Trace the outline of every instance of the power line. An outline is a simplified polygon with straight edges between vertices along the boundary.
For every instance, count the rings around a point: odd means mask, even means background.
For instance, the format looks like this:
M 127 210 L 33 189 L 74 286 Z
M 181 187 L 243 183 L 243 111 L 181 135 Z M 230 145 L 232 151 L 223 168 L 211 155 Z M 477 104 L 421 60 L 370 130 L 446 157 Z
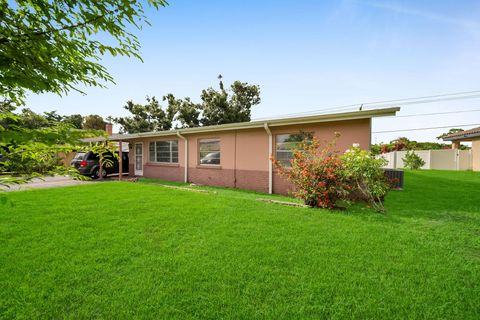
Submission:
M 365 104 L 371 104 L 386 103 L 390 103 L 400 101 L 412 100 L 427 99 L 432 98 L 443 97 L 459 95 L 463 95 L 476 93 L 480 93 L 480 90 L 476 90 L 472 91 L 468 91 L 452 93 L 445 94 L 441 94 L 426 96 L 415 97 L 399 99 L 392 100 L 376 101 L 378 102 L 362 103 Z
M 460 100 L 469 99 L 480 98 L 480 94 L 476 95 L 474 95 L 459 97 L 442 98 L 426 100 L 412 101 L 411 102 L 399 103 L 398 104 L 403 107 L 408 105 L 421 104 L 443 101 L 449 101 Z M 385 104 L 381 105 L 376 105 L 375 107 L 377 108 L 391 106 L 390 104 Z
M 376 107 L 390 106 L 394 103 L 401 105 L 406 105 L 422 103 L 427 103 L 440 101 L 457 100 L 475 98 L 480 97 L 480 90 L 475 91 L 465 92 L 447 94 L 426 96 L 419 97 L 390 100 L 371 102 L 367 102 L 356 104 L 320 109 L 319 110 L 326 111 L 345 108 L 358 107 L 362 105 L 368 107 L 373 105 Z M 467 94 L 471 94 L 463 97 L 451 97 L 453 96 L 464 95 Z M 478 94 L 471 95 L 476 92 Z M 431 99 L 433 98 L 439 98 L 437 99 Z
M 395 118 L 413 117 L 418 116 L 424 116 L 439 115 L 452 114 L 465 113 L 476 112 L 480 112 L 480 109 L 473 109 L 471 110 L 462 110 L 446 112 L 424 113 L 422 114 L 398 115 L 396 115 Z
M 337 111 L 348 111 L 348 109 L 356 108 L 358 110 L 359 106 L 365 106 L 365 108 L 370 108 L 374 107 L 377 108 L 389 106 L 392 106 L 394 103 L 402 106 L 429 103 L 443 101 L 449 101 L 469 99 L 480 98 L 480 90 L 473 91 L 468 91 L 453 93 L 425 96 L 406 98 L 400 99 L 369 102 L 360 103 L 319 109 L 305 112 L 285 114 L 280 117 L 298 116 L 312 114 L 320 114 L 326 112 Z M 253 120 L 261 120 L 267 118 L 256 118 Z
M 402 132 L 407 131 L 416 131 L 425 130 L 440 129 L 457 127 L 472 126 L 480 126 L 480 124 L 460 124 L 458 125 L 440 126 L 436 127 L 432 127 L 416 128 L 404 129 L 396 130 L 392 130 L 378 131 L 372 132 L 373 134 L 384 133 Z

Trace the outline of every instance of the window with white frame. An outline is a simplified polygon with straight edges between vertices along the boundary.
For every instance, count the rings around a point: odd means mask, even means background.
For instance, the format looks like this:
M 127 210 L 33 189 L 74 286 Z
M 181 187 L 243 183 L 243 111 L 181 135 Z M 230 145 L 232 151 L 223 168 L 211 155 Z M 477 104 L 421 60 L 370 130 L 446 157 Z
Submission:
M 293 158 L 293 151 L 299 148 L 300 144 L 306 140 L 313 140 L 313 134 L 308 132 L 300 132 L 293 134 L 282 134 L 276 135 L 276 157 L 275 155 L 276 160 L 280 162 L 283 166 L 290 166 Z
M 203 139 L 199 141 L 199 164 L 204 165 L 220 165 L 220 139 Z
M 167 141 L 154 141 L 150 142 L 149 147 L 149 162 L 166 163 L 178 163 L 178 140 L 169 140 Z

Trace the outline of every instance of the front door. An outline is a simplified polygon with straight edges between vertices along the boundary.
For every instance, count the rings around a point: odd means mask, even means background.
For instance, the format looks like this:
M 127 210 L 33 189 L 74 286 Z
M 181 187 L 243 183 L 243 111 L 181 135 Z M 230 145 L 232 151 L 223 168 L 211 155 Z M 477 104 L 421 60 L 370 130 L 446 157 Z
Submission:
M 138 176 L 143 176 L 143 143 L 135 143 L 135 175 Z

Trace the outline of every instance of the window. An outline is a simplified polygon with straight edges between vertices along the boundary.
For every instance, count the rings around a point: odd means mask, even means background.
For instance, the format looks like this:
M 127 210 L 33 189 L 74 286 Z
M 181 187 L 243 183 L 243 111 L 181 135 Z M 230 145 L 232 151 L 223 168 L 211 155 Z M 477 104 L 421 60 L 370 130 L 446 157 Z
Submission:
M 310 140 L 314 137 L 312 133 L 302 132 L 294 134 L 281 134 L 276 136 L 276 158 L 282 165 L 286 166 L 290 166 L 290 162 L 293 158 L 293 150 L 298 148 L 299 144 L 305 140 Z
M 216 139 L 205 139 L 199 141 L 199 164 L 216 165 L 220 165 L 220 140 Z
M 150 142 L 149 147 L 149 162 L 168 163 L 178 163 L 178 140 L 172 140 L 170 141 L 158 141 Z

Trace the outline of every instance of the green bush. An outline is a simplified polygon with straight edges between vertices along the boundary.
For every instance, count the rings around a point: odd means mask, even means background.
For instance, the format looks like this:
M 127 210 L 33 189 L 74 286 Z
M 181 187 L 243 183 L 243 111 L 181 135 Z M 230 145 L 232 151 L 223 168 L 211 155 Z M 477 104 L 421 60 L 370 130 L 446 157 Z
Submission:
M 383 200 L 390 188 L 389 184 L 382 168 L 386 164 L 386 160 L 383 158 L 376 159 L 370 152 L 356 147 L 346 150 L 345 154 L 341 156 L 345 180 L 349 182 L 351 189 L 350 195 L 355 200 L 361 199 L 367 202 L 376 210 L 380 212 L 384 212 Z
M 417 170 L 421 168 L 421 167 L 425 165 L 425 161 L 413 151 L 412 152 L 408 151 L 403 159 L 404 165 L 405 167 L 413 170 Z

